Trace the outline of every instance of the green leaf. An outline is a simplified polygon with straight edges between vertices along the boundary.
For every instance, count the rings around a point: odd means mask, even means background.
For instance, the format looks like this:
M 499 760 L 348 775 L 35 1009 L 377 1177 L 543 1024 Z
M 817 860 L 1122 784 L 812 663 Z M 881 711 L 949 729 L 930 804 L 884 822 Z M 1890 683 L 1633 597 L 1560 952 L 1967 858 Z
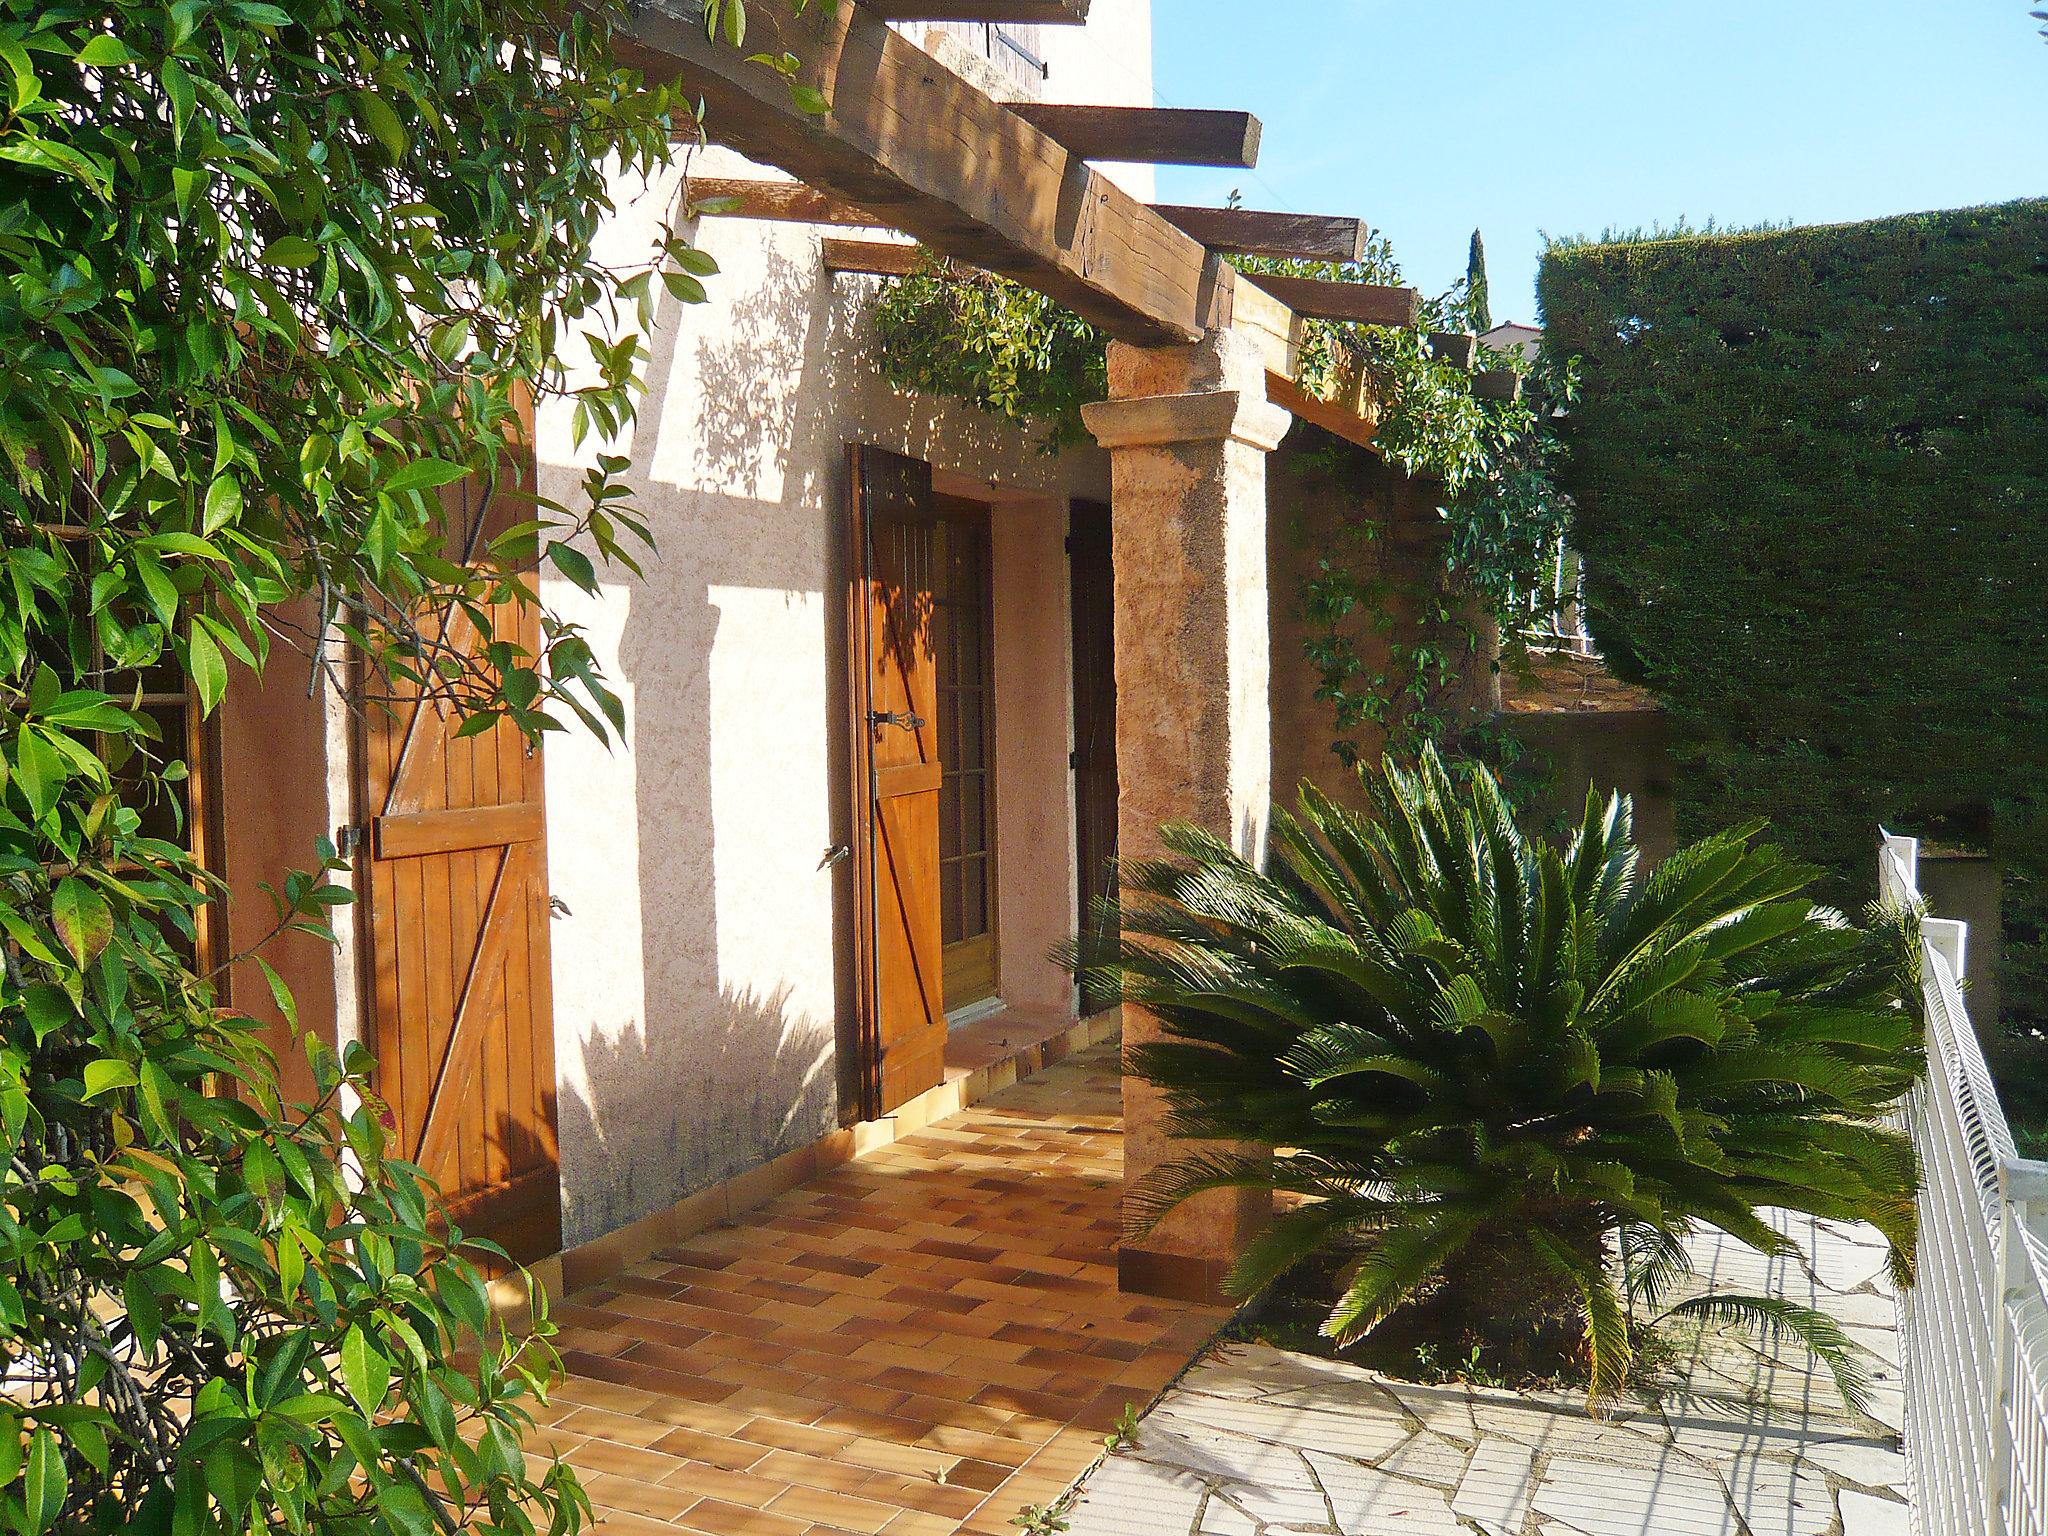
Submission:
M 289 269 L 302 269 L 312 266 L 320 257 L 320 247 L 310 240 L 298 235 L 287 235 L 273 241 L 264 249 L 263 260 L 268 264 Z
M 100 33 L 89 40 L 75 57 L 80 64 L 97 68 L 112 68 L 134 62 L 137 57 L 124 43 L 110 33 Z
M 259 955 L 251 957 L 264 977 L 274 1004 L 289 1026 L 295 1031 L 299 1028 L 299 1023 L 295 1000 L 288 986 L 268 961 Z
M 241 486 L 233 476 L 222 475 L 213 480 L 206 495 L 202 527 L 204 533 L 209 537 L 240 518 L 243 504 Z
M 24 726 L 17 735 L 14 774 L 34 816 L 39 819 L 52 808 L 58 790 L 71 773 L 64 760 L 41 732 Z
M 549 559 L 565 576 L 584 592 L 594 595 L 598 593 L 599 588 L 593 564 L 589 558 L 566 541 L 556 541 L 546 546 Z
M 160 1300 L 148 1283 L 145 1271 L 130 1271 L 123 1283 L 123 1297 L 130 1325 L 146 1356 L 153 1354 L 161 1334 L 163 1314 Z
M 351 1396 L 365 1413 L 373 1415 L 380 1411 L 387 1393 L 392 1373 L 390 1361 L 372 1344 L 360 1325 L 352 1325 L 344 1338 L 341 1354 L 344 1382 Z
M 100 1058 L 86 1063 L 82 1071 L 85 1098 L 89 1100 L 122 1088 L 134 1086 L 138 1080 L 134 1067 L 128 1061 L 112 1058 Z
M 36 1536 L 53 1525 L 64 1504 L 68 1489 L 68 1481 L 58 1440 L 51 1430 L 39 1427 L 30 1441 L 25 1463 L 23 1485 L 24 1517 L 23 1529 L 27 1536 Z
M 224 694 L 227 683 L 227 668 L 221 649 L 211 634 L 204 626 L 194 625 L 186 636 L 190 675 L 199 694 L 202 715 L 210 715 Z
M 461 466 L 436 458 L 420 458 L 407 463 L 386 478 L 383 487 L 386 493 L 394 496 L 413 491 L 440 487 L 466 478 L 470 472 Z
M 181 145 L 194 113 L 195 105 L 194 85 L 191 77 L 184 67 L 175 60 L 165 60 L 159 72 L 159 78 L 173 109 L 173 144 Z
M 112 914 L 105 900 L 86 881 L 74 876 L 66 876 L 59 883 L 52 897 L 52 919 L 61 940 L 79 964 L 84 965 L 100 952 L 112 938 L 113 926 Z
M 395 112 L 382 97 L 367 91 L 357 91 L 354 95 L 359 118 L 394 162 L 403 158 L 408 147 L 408 137 Z

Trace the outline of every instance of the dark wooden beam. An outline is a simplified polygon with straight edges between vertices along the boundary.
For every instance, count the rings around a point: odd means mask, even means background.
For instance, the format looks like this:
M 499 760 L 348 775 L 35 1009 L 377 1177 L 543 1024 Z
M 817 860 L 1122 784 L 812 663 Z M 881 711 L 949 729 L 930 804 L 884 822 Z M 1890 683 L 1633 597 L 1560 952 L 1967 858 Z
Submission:
M 1014 111 L 1084 160 L 1176 165 L 1252 168 L 1257 164 L 1261 127 L 1258 119 L 1244 112 L 1136 107 L 1026 103 L 1014 103 Z
M 1295 381 L 1276 371 L 1267 370 L 1268 400 L 1288 410 L 1299 419 L 1307 421 L 1344 439 L 1365 447 L 1372 447 L 1377 424 L 1333 402 L 1324 400 L 1307 392 Z
M 801 183 L 691 176 L 688 185 L 688 204 L 692 211 L 750 219 L 855 227 L 888 228 L 887 221 Z
M 707 127 L 716 140 L 880 218 L 940 252 L 1024 282 L 1124 340 L 1149 345 L 1197 339 L 1226 305 L 1235 275 L 1196 241 L 1084 163 L 1083 158 L 937 62 L 861 4 L 810 5 L 801 15 L 782 3 L 751 6 L 744 50 L 707 38 L 701 0 L 643 0 L 624 24 L 620 45 L 626 62 L 656 81 L 676 81 L 705 107 Z M 802 110 L 782 76 L 746 56 L 791 54 L 801 61 L 794 82 L 821 92 L 831 107 L 822 117 Z
M 1212 250 L 1238 254 L 1346 262 L 1362 260 L 1370 233 L 1364 221 L 1355 218 L 1176 205 L 1155 205 L 1162 216 Z
M 1240 280 L 1252 283 L 1303 316 L 1395 327 L 1413 326 L 1419 316 L 1421 298 L 1420 291 L 1410 288 L 1338 282 L 1275 275 L 1243 273 Z
M 827 272 L 891 276 L 905 276 L 924 269 L 931 263 L 931 255 L 918 246 L 899 242 L 864 241 L 841 238 L 828 238 L 823 241 L 822 254 L 824 268 Z
M 887 21 L 962 21 L 1004 24 L 1085 24 L 1090 0 L 864 0 L 865 8 Z
M 1474 375 L 1472 388 L 1475 398 L 1498 401 L 1513 401 L 1519 399 L 1523 375 L 1512 369 L 1494 369 L 1480 372 Z
M 1432 333 L 1427 339 L 1432 356 L 1437 360 L 1468 371 L 1472 368 L 1477 348 L 1477 337 L 1471 333 Z

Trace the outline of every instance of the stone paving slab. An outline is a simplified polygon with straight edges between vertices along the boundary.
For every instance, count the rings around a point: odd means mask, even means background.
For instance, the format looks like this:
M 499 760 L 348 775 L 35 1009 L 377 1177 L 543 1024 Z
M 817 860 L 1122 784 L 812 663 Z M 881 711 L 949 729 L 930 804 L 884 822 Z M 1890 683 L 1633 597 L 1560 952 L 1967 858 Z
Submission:
M 1807 1250 L 1808 1260 L 1764 1256 L 1712 1234 L 1694 1242 L 1695 1290 L 1765 1290 L 1825 1308 L 1870 1338 L 1877 1403 L 1872 1417 L 1849 1412 L 1827 1377 L 1796 1349 L 1766 1349 L 1728 1329 L 1698 1329 L 1680 1339 L 1686 1382 L 1667 1381 L 1659 1403 L 1633 1403 L 1596 1420 L 1576 1395 L 1413 1384 L 1338 1362 L 1238 1342 L 1212 1349 L 1139 1424 L 1136 1441 L 1082 1480 L 1068 1517 L 1071 1536 L 1294 1536 L 1907 1536 L 1906 1471 L 1894 1432 L 1899 1400 L 1890 1280 L 1876 1233 L 1778 1212 L 1773 1222 Z M 1171 1486 L 1172 1499 L 1145 1490 Z

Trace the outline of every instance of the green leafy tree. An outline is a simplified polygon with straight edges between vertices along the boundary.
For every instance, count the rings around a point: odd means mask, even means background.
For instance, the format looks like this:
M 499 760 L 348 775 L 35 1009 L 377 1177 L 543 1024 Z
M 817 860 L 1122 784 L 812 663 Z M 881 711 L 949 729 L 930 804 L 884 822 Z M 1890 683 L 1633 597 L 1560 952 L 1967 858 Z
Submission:
M 1493 327 L 1485 253 L 1481 231 L 1475 228 L 1470 239 L 1465 287 L 1465 306 L 1468 322 L 1473 331 L 1483 333 Z
M 1116 975 L 1124 999 L 1159 1018 L 1165 1038 L 1137 1050 L 1133 1066 L 1166 1090 L 1174 1135 L 1251 1146 L 1248 1152 L 1195 1151 L 1149 1176 L 1135 1200 L 1150 1220 L 1203 1191 L 1242 1186 L 1291 1196 L 1233 1273 L 1234 1290 L 1255 1293 L 1307 1258 L 1338 1259 L 1345 1275 L 1324 1331 L 1352 1342 L 1404 1309 L 1410 1328 L 1456 1358 L 1477 1341 L 1497 1360 L 1537 1369 L 1581 1350 L 1596 1397 L 1617 1392 L 1631 1364 L 1630 1296 L 1648 1300 L 1680 1271 L 1685 1234 L 1711 1226 L 1770 1255 L 1796 1248 L 1762 1213 L 1770 1206 L 1878 1227 L 1902 1281 L 1914 1255 L 1916 1173 L 1909 1143 L 1880 1118 L 1920 1071 L 1917 1027 L 1899 1008 L 1899 925 L 1862 931 L 1800 897 L 1814 873 L 1742 828 L 1694 843 L 1639 880 L 1626 800 L 1593 798 L 1568 848 L 1525 837 L 1484 769 L 1454 778 L 1431 750 L 1412 771 L 1391 763 L 1369 781 L 1374 816 L 1358 816 L 1304 787 L 1300 816 L 1275 816 L 1271 865 L 1261 871 L 1212 836 L 1181 826 L 1164 834 L 1173 857 L 1125 864 Z M 1680 1311 L 1765 1321 L 1818 1347 L 1853 1397 L 1860 1383 L 1837 1330 L 1816 1313 L 1769 1298 L 1719 1297 L 1682 1302 Z M 1625 1287 L 1608 1261 L 1619 1243 L 1629 1261 Z
M 72 6 L 0 0 L 0 622 L 0 1370 L 0 1527 L 30 1536 L 49 1530 L 402 1532 L 572 1530 L 587 1505 L 566 1469 L 528 1468 L 520 1433 L 556 1365 L 544 1303 L 527 1334 L 493 1322 L 476 1251 L 445 1226 L 431 1185 L 388 1150 L 364 1055 L 308 1044 L 316 1101 L 284 1104 L 259 1025 L 221 1002 L 225 962 L 199 941 L 219 888 L 165 829 L 188 769 L 136 702 L 141 675 L 173 670 L 211 713 L 231 672 L 367 658 L 368 675 L 452 701 L 475 731 L 506 718 L 534 739 L 569 716 L 615 731 L 623 718 L 580 632 L 546 615 L 533 651 L 493 626 L 502 603 L 533 604 L 536 561 L 594 591 L 597 555 L 629 563 L 643 533 L 605 456 L 569 508 L 518 485 L 533 515 L 488 542 L 437 494 L 464 478 L 496 478 L 528 397 L 568 396 L 577 427 L 609 435 L 630 417 L 655 283 L 678 301 L 700 300 L 711 262 L 668 235 L 626 269 L 592 257 L 615 177 L 656 167 L 696 125 L 686 102 L 615 61 L 611 12 L 513 0 L 222 0 Z M 324 934 L 341 866 L 324 847 L 275 882 L 276 927 Z

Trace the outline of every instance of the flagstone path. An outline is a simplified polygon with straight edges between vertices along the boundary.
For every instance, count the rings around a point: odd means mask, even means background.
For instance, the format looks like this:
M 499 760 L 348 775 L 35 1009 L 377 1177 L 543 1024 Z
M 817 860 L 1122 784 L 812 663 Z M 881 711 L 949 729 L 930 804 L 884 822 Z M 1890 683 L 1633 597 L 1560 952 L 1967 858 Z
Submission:
M 1828 1310 L 1869 1353 L 1875 1418 L 1852 1414 L 1797 1347 L 1769 1351 L 1726 1329 L 1697 1330 L 1681 1340 L 1664 1400 L 1593 1420 L 1578 1396 L 1416 1385 L 1327 1360 L 1246 1344 L 1221 1345 L 1178 1382 L 1140 1423 L 1134 1447 L 1106 1459 L 1088 1477 L 1068 1517 L 1070 1536 L 1265 1536 L 1283 1531 L 1397 1536 L 1907 1536 L 1906 1471 L 1894 1432 L 1901 1410 L 1892 1293 L 1875 1233 L 1785 1216 L 1778 1223 L 1807 1249 L 1807 1263 L 1768 1258 L 1723 1238 L 1701 1238 L 1691 1245 L 1697 1272 L 1691 1288 L 1770 1293 Z

